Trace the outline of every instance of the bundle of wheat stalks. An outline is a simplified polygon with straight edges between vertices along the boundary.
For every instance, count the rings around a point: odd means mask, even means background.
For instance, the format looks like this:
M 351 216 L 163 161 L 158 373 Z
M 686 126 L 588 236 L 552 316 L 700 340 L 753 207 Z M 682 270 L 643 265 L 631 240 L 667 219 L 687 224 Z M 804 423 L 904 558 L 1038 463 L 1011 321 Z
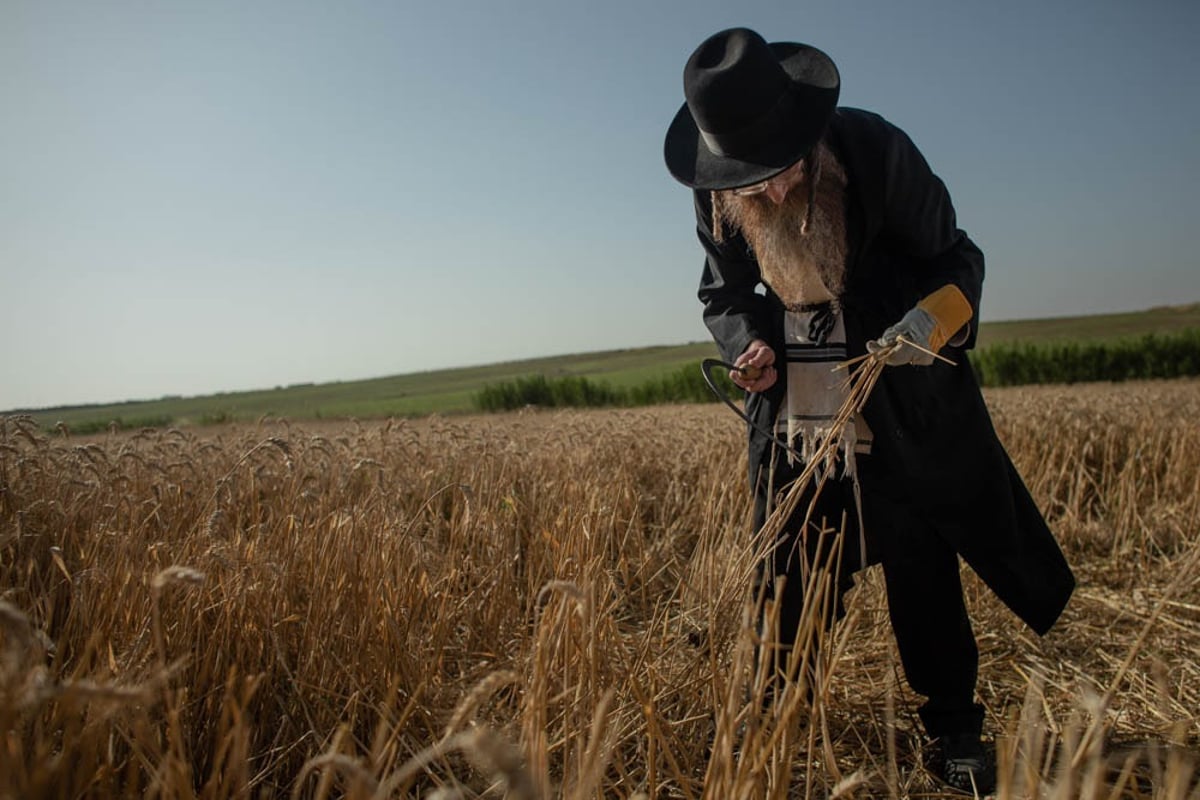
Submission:
M 147 431 L 83 439 L 44 435 L 23 417 L 0 421 L 0 797 L 874 797 L 939 796 L 924 768 L 912 697 L 901 679 L 879 576 L 864 572 L 841 625 L 818 632 L 820 660 L 811 693 L 787 688 L 772 714 L 756 713 L 754 693 L 757 614 L 749 587 L 761 547 L 751 538 L 742 427 L 720 406 L 679 407 L 297 426 L 274 418 L 242 428 Z M 998 431 L 1067 551 L 1081 585 L 1057 628 L 1045 639 L 1030 637 L 967 571 L 963 579 L 982 654 L 980 695 L 999 740 L 1001 797 L 1200 797 L 1195 784 L 1200 676 L 1200 544 L 1200 383 L 1187 382 L 1007 391 L 987 395 Z

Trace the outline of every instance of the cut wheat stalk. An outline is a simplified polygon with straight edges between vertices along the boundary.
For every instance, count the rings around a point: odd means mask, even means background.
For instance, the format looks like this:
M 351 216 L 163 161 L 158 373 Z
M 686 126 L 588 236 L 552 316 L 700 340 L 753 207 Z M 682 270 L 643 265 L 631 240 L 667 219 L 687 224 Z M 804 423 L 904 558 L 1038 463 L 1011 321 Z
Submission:
M 892 345 L 839 364 L 835 369 L 848 369 L 849 373 L 845 381 L 846 396 L 832 422 L 816 445 L 800 476 L 793 481 L 783 498 L 771 513 L 763 527 L 762 537 L 772 542 L 791 516 L 807 488 L 823 465 L 835 463 L 844 429 L 854 417 L 860 413 L 887 365 L 887 358 L 907 342 L 899 340 Z M 846 458 L 854 457 L 851 452 Z

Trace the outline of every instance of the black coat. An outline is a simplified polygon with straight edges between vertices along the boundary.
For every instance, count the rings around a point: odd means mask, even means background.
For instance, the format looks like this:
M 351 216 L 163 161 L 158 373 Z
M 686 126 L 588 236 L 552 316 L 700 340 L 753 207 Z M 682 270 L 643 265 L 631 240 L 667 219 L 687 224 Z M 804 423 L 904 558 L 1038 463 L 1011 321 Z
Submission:
M 887 367 L 862 412 L 874 436 L 872 459 L 887 478 L 887 487 L 863 485 L 865 495 L 877 490 L 906 499 L 918 516 L 929 521 L 1005 604 L 1040 634 L 1055 622 L 1074 588 L 1074 578 L 1054 538 L 999 441 L 964 350 L 974 346 L 984 268 L 982 253 L 957 225 L 949 194 L 906 134 L 877 115 L 854 109 L 838 109 L 830 124 L 828 143 L 847 172 L 848 259 L 842 305 L 850 357 L 866 352 L 866 342 L 877 337 L 923 297 L 949 282 L 957 285 L 975 309 L 966 341 L 942 350 L 957 366 L 935 361 L 933 365 Z M 734 361 L 756 337 L 769 343 L 783 358 L 783 306 L 761 281 L 758 265 L 742 237 L 730 232 L 720 245 L 711 236 L 711 200 L 708 191 L 695 192 L 699 236 L 707 255 L 699 293 L 706 323 L 726 360 Z M 773 430 L 775 417 L 786 396 L 786 370 L 781 368 L 772 389 L 747 397 L 747 413 L 762 429 Z M 767 437 L 749 427 L 749 458 L 752 486 L 757 487 L 773 452 Z

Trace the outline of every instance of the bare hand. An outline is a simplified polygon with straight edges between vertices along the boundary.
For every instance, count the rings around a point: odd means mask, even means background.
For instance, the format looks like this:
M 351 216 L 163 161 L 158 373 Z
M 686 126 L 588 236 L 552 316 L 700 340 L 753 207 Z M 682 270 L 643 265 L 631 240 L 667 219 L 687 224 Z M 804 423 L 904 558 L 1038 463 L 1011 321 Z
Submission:
M 755 339 L 734 363 L 737 369 L 730 370 L 729 377 L 736 385 L 749 392 L 763 392 L 773 386 L 777 379 L 777 373 L 774 365 L 775 355 L 771 347 L 761 340 Z

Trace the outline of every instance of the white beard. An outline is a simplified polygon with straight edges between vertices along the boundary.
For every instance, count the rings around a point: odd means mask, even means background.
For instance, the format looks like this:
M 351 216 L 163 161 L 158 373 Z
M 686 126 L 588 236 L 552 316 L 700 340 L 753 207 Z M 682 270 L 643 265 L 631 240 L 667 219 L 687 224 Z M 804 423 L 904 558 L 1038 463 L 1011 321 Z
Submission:
M 716 215 L 744 236 L 756 256 L 763 282 L 790 308 L 826 302 L 840 297 L 843 290 L 846 265 L 845 196 L 847 179 L 844 170 L 828 147 L 823 142 L 818 145 L 819 170 L 807 170 L 801 182 L 792 188 L 782 204 L 777 206 L 763 194 L 741 198 L 730 192 L 715 193 Z M 809 211 L 809 198 L 814 171 L 817 179 L 816 199 L 807 232 L 801 230 Z

